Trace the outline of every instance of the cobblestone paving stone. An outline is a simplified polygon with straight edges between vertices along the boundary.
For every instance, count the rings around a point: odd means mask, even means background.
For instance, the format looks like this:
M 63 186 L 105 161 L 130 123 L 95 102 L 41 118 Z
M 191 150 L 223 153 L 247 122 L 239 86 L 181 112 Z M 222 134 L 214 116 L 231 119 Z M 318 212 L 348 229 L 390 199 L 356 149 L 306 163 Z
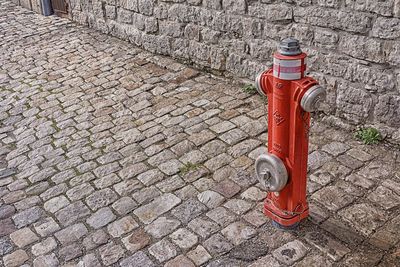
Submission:
M 167 58 L 153 55 L 124 42 L 56 17 L 42 17 L 2 0 L 0 6 L 0 265 L 11 266 L 236 266 L 400 266 L 400 158 L 398 150 L 383 145 L 367 146 L 355 140 L 353 134 L 327 126 L 320 120 L 314 122 L 310 138 L 309 194 L 311 215 L 297 233 L 279 232 L 262 213 L 262 202 L 265 195 L 254 177 L 253 168 L 254 159 L 265 150 L 266 126 L 263 100 L 259 96 L 242 92 L 239 85 L 228 80 L 198 71 Z

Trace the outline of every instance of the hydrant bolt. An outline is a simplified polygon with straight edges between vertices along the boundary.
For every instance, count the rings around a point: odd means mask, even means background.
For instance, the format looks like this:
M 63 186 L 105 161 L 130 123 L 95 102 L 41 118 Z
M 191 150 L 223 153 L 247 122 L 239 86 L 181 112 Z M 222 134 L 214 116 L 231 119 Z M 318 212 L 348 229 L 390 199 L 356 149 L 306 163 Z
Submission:
M 281 41 L 280 46 L 279 44 L 278 52 L 282 55 L 289 56 L 293 56 L 301 54 L 302 52 L 300 48 L 300 45 L 298 40 L 290 37 Z

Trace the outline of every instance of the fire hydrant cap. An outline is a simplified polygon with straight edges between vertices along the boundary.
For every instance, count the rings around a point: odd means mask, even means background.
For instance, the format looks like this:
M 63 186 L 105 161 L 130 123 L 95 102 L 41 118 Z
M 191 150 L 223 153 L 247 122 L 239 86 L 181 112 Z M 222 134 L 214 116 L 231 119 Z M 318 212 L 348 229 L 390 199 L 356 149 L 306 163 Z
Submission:
M 319 108 L 320 102 L 325 101 L 326 97 L 326 92 L 325 88 L 319 85 L 315 85 L 308 89 L 302 98 L 300 104 L 303 109 L 307 112 L 313 112 L 317 110 Z
M 265 92 L 263 91 L 261 83 L 262 76 L 264 73 L 264 71 L 263 71 L 259 73 L 258 73 L 255 80 L 255 85 L 258 93 L 261 95 L 266 97 L 267 96 Z
M 292 37 L 290 37 L 281 41 L 280 46 L 279 44 L 278 52 L 283 55 L 290 56 L 298 55 L 302 53 L 301 49 L 300 48 L 300 44 L 298 40 Z
M 263 188 L 271 192 L 279 192 L 284 188 L 287 183 L 288 179 L 288 173 L 286 168 L 283 162 L 279 157 L 275 155 L 270 153 L 262 154 L 256 159 L 255 167 L 255 171 L 258 179 Z

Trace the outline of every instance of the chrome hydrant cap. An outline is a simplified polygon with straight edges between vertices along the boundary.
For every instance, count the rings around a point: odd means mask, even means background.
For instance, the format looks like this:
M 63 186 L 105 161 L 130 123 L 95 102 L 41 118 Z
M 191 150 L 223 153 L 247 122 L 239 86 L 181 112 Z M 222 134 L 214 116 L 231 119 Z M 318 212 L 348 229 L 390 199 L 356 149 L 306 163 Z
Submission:
M 301 48 L 300 50 L 300 45 L 298 40 L 292 37 L 290 37 L 281 41 L 280 46 L 279 44 L 278 52 L 283 55 L 290 56 L 298 55 L 302 53 Z

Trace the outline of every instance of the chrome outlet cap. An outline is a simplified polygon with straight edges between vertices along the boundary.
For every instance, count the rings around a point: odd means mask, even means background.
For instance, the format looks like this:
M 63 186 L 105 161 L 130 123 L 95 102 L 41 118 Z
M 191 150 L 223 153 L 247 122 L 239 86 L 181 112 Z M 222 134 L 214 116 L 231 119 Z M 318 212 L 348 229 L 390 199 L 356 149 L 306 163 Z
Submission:
M 302 98 L 300 104 L 303 109 L 307 112 L 313 112 L 319 109 L 321 102 L 325 101 L 326 99 L 326 92 L 325 88 L 319 85 L 315 85 L 308 90 L 306 92 Z
M 267 95 L 265 93 L 262 89 L 261 84 L 261 78 L 264 72 L 263 70 L 262 72 L 258 73 L 255 80 L 255 86 L 257 90 L 257 92 L 261 95 L 266 97 Z
M 260 183 L 265 190 L 272 192 L 279 192 L 284 188 L 287 183 L 288 179 L 288 173 L 286 168 L 283 162 L 280 158 L 273 154 L 267 153 L 268 154 L 263 154 L 258 157 L 255 164 L 255 169 L 257 177 Z

